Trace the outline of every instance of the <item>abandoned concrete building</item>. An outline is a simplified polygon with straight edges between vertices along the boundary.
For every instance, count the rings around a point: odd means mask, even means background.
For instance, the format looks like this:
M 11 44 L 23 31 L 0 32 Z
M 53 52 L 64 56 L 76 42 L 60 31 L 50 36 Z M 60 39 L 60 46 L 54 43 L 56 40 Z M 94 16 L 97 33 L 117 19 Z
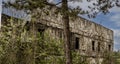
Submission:
M 90 64 L 96 64 L 96 56 L 101 56 L 102 56 L 102 52 L 103 54 L 105 50 L 106 50 L 110 52 L 114 51 L 113 50 L 113 31 L 99 24 L 97 24 L 94 22 L 88 20 L 81 17 L 77 17 L 77 18 L 73 20 L 70 17 L 70 24 L 69 22 L 70 26 L 71 36 L 71 40 L 72 48 L 80 52 L 81 55 L 85 55 L 88 56 L 90 61 L 91 61 Z M 53 8 L 52 10 L 51 8 L 49 15 L 44 14 L 46 13 L 41 13 L 41 18 L 37 20 L 37 25 L 36 25 L 38 29 L 38 31 L 48 31 L 50 35 L 54 38 L 59 39 L 59 38 L 64 39 L 63 28 L 63 26 L 62 15 L 58 13 L 59 14 L 55 14 L 54 12 L 56 9 L 57 8 Z M 99 62 L 102 62 L 102 58 L 100 57 L 99 60 Z M 41 12 L 40 9 L 39 11 Z
M 103 25 L 97 24 L 81 17 L 78 17 L 74 20 L 73 20 L 70 18 L 71 19 L 69 25 L 70 23 L 71 38 L 71 42 L 72 48 L 79 51 L 81 55 L 86 55 L 90 58 L 88 59 L 91 60 L 90 64 L 97 64 L 96 61 L 95 57 L 96 59 L 96 55 L 97 56 L 101 57 L 104 52 L 105 54 L 105 51 L 112 52 L 113 50 L 113 31 L 107 28 L 102 26 Z M 43 17 L 42 15 L 40 20 L 37 21 L 40 23 L 40 24 L 48 26 L 47 28 L 42 28 L 46 31 L 50 31 L 49 32 L 51 35 L 52 36 L 59 39 L 60 38 L 64 39 L 63 30 L 63 26 L 62 15 L 58 14 L 57 15 L 53 12 L 56 10 L 55 8 L 50 10 L 52 11 L 48 14 L 50 15 L 44 15 L 46 14 L 42 13 Z M 99 63 L 103 62 L 102 61 L 102 58 L 99 58 Z

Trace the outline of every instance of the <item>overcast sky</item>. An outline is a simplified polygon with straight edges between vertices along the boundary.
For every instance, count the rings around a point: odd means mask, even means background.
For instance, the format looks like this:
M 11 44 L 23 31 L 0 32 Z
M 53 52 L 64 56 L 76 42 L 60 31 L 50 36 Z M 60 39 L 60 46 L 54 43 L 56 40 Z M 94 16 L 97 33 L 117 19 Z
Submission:
M 113 30 L 114 32 L 114 50 L 116 50 L 120 49 L 120 8 L 116 7 L 115 7 L 111 9 L 110 8 L 110 13 L 106 15 L 102 14 L 103 13 L 98 14 L 96 18 L 92 19 L 90 19 L 86 17 L 84 18 L 86 18 L 100 24 L 108 28 Z M 78 2 L 71 3 L 70 1 L 69 5 L 72 5 L 70 6 L 75 7 L 79 5 L 84 9 L 87 10 L 87 6 L 90 5 L 91 5 L 91 3 L 87 3 L 86 0 L 82 0 L 85 1 L 81 4 Z M 48 1 L 54 3 L 55 3 L 55 1 L 51 0 Z M 1 1 L 3 0 L 0 0 L 0 5 L 1 5 Z M 61 0 L 56 0 L 56 2 L 57 2 Z M 0 7 L 0 13 L 1 11 L 1 6 Z M 95 2 L 94 0 L 93 2 Z

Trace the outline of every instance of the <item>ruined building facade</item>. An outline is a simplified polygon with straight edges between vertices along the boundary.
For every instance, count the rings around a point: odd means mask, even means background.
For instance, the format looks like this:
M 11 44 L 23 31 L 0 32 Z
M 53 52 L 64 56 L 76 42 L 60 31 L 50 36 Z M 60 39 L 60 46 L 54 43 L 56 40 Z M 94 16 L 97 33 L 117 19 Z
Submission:
M 96 64 L 96 57 L 98 56 L 99 58 L 98 62 L 102 62 L 103 58 L 102 60 L 102 55 L 104 52 L 105 51 L 112 52 L 113 50 L 113 31 L 107 28 L 102 26 L 103 25 L 97 24 L 95 23 L 80 17 L 78 17 L 75 19 L 70 18 L 70 23 L 68 24 L 70 24 L 71 40 L 72 49 L 79 51 L 81 55 L 85 55 L 89 57 L 88 59 L 91 61 L 90 64 Z M 42 17 L 38 18 L 36 28 L 37 26 L 38 31 L 42 31 L 45 32 L 45 31 L 49 32 L 50 36 L 54 37 L 52 38 L 60 39 L 60 38 L 64 40 L 63 27 L 63 23 L 64 21 L 62 19 L 62 15 L 58 13 L 59 14 L 55 14 L 55 10 L 58 8 L 54 8 L 49 11 L 51 13 L 47 14 L 44 13 L 43 14 L 41 10 L 38 11 L 41 12 L 41 16 Z
M 95 23 L 80 17 L 76 17 L 78 18 L 72 20 L 70 17 L 70 21 L 69 25 L 70 23 L 71 39 L 71 44 L 72 49 L 79 51 L 81 55 L 85 55 L 88 56 L 90 61 L 91 61 L 90 64 L 94 64 L 94 63 L 96 64 L 96 58 L 99 57 L 100 57 L 98 61 L 100 62 L 98 63 L 101 63 L 103 59 L 102 58 L 103 53 L 105 53 L 105 51 L 110 52 L 114 51 L 113 50 L 113 31 L 107 28 L 102 26 L 103 25 L 97 24 Z M 52 36 L 58 39 L 60 38 L 64 39 L 63 28 L 63 23 L 64 21 L 62 19 L 62 15 L 58 13 L 59 14 L 55 14 L 55 10 L 58 8 L 53 8 L 55 9 L 51 9 L 49 14 L 45 15 L 47 14 L 41 13 L 41 16 L 42 14 L 41 19 L 38 20 L 38 23 L 43 25 L 48 26 L 47 28 L 43 28 L 41 29 L 45 29 L 44 30 L 49 32 L 50 36 Z

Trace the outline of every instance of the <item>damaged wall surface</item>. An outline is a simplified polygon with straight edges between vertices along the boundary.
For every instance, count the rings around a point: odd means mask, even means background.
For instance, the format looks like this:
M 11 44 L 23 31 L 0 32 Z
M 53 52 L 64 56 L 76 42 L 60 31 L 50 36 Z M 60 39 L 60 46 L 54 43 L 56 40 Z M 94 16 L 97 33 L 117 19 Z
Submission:
M 113 50 L 113 31 L 107 28 L 102 26 L 103 25 L 97 24 L 95 23 L 85 19 L 81 17 L 77 17 L 76 19 L 72 19 L 70 16 L 70 24 L 69 22 L 70 26 L 71 36 L 71 41 L 72 49 L 77 50 L 82 55 L 88 56 L 89 57 L 89 61 L 91 61 L 90 64 L 92 64 L 96 63 L 96 57 L 99 57 L 99 62 L 102 62 L 102 56 L 105 51 L 112 52 Z M 42 29 L 46 31 L 47 32 L 49 32 L 50 36 L 54 37 L 52 38 L 60 39 L 64 39 L 63 27 L 64 27 L 63 23 L 64 21 L 62 19 L 62 15 L 60 13 L 56 14 L 55 12 L 57 9 L 57 7 L 53 7 L 53 8 L 50 9 L 52 10 L 47 10 L 47 11 L 45 10 L 49 8 L 47 8 L 43 9 L 46 11 L 41 10 L 39 9 L 34 12 L 38 11 L 41 15 L 41 17 L 38 17 L 36 21 L 37 21 L 37 25 L 35 26 L 39 29 Z M 48 11 L 50 12 L 48 13 L 43 13 Z
M 107 28 L 102 26 L 103 25 L 97 24 L 96 23 L 85 19 L 81 17 L 77 17 L 77 18 L 73 20 L 70 16 L 70 24 L 69 22 L 70 26 L 71 36 L 71 40 L 72 48 L 80 52 L 81 55 L 85 55 L 89 57 L 89 59 L 91 62 L 91 64 L 95 63 L 96 59 L 94 58 L 99 57 L 100 57 L 99 60 L 99 62 L 102 62 L 103 59 L 101 57 L 105 51 L 112 52 L 113 50 L 113 31 Z M 63 24 L 64 21 L 62 19 L 62 15 L 60 13 L 56 14 L 55 13 L 55 12 L 57 8 L 54 8 L 49 11 L 50 12 L 49 14 L 41 13 L 41 18 L 38 20 L 36 21 L 39 23 L 47 26 L 49 27 L 45 30 L 48 30 L 50 32 L 51 36 L 52 36 L 59 39 L 60 38 L 64 39 L 63 28 L 64 27 Z M 39 12 L 43 12 L 41 11 L 39 10 Z

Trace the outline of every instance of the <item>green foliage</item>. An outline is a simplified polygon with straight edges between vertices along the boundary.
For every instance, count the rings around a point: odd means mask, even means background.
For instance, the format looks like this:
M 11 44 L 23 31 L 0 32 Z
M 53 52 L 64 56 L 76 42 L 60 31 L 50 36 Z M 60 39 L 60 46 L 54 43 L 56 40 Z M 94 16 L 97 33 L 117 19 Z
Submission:
M 21 0 L 15 0 L 15 3 L 14 4 L 10 2 L 4 4 L 7 4 L 4 6 L 8 7 L 10 5 L 18 9 L 22 9 L 33 10 L 34 7 L 34 9 L 39 8 L 44 8 L 47 3 L 47 0 L 23 0 L 25 1 Z M 38 3 L 39 3 L 39 4 L 38 5 Z
M 23 21 L 17 20 L 19 21 L 15 21 L 12 19 L 10 19 L 8 20 L 6 25 L 2 26 L 2 31 L 0 33 L 1 37 L 0 35 L 0 43 L 1 41 L 0 48 L 0 64 L 50 64 L 57 63 L 59 62 L 60 64 L 64 63 L 63 49 L 63 45 L 62 41 L 58 41 L 57 39 L 57 41 L 54 39 L 50 39 L 50 38 L 47 34 L 45 35 L 44 36 L 45 39 L 43 41 L 43 37 L 40 36 L 42 35 L 37 36 L 39 33 L 35 31 L 33 31 L 37 33 L 38 34 L 34 34 L 31 32 L 26 30 L 24 25 L 25 25 Z
M 89 4 L 89 2 L 93 4 L 91 5 L 93 6 L 89 5 L 85 8 L 88 8 L 88 10 L 85 10 L 80 7 L 82 6 L 75 7 L 77 8 L 71 8 L 73 7 L 69 8 L 69 13 L 68 11 L 69 15 L 69 16 L 74 17 L 74 18 L 78 16 L 78 14 L 84 14 L 88 15 L 89 18 L 95 18 L 97 14 L 103 12 L 101 13 L 107 14 L 105 13 L 109 13 L 109 9 L 113 8 L 115 6 L 120 7 L 119 0 L 99 0 L 95 2 L 92 1 L 94 0 L 86 0 Z M 21 0 L 15 0 L 15 3 L 12 3 L 8 2 L 10 3 L 5 3 L 6 5 L 4 6 L 8 6 L 7 7 L 11 5 L 12 6 L 18 9 L 31 10 L 31 11 L 35 10 L 39 8 L 40 9 L 42 9 L 49 5 L 50 6 L 54 6 L 58 5 L 58 4 L 49 3 L 48 1 L 50 0 L 23 0 L 25 1 Z M 80 4 L 84 2 L 81 0 L 69 0 L 69 2 L 74 2 L 72 3 L 76 2 L 80 2 Z M 59 4 L 62 3 L 63 2 L 59 2 Z M 61 11 L 58 12 L 63 13 Z M 62 0 L 57 0 L 60 1 Z M 59 9 L 60 10 L 63 8 Z M 64 10 L 63 12 L 65 12 Z
M 120 52 L 114 52 L 113 56 L 113 60 L 114 64 L 120 64 Z
M 104 58 L 102 64 L 120 64 L 120 59 L 119 61 L 120 57 L 120 53 L 118 52 L 105 52 L 104 54 Z
M 87 58 L 84 56 L 82 56 L 81 57 L 80 52 L 76 51 L 72 51 L 72 60 L 74 64 L 88 64 Z
M 21 20 L 15 20 L 12 18 L 7 20 L 7 24 L 2 26 L 2 29 L 0 33 L 1 37 L 0 35 L 0 64 L 63 64 L 65 63 L 64 50 L 64 46 L 63 48 L 64 44 L 63 41 L 61 39 L 59 40 L 51 38 L 48 33 L 41 34 L 40 32 L 35 32 L 37 31 L 31 32 L 32 28 L 28 31 L 26 30 L 25 21 L 24 22 Z M 87 61 L 84 59 L 85 58 L 80 56 L 79 52 L 72 51 L 73 61 L 74 64 L 87 64 Z
M 45 33 L 47 34 L 44 34 L 44 38 L 39 36 L 41 36 L 40 32 L 39 34 L 38 32 L 38 37 L 40 37 L 38 40 L 37 46 L 36 49 L 37 49 L 36 53 L 37 51 L 36 56 L 36 64 L 40 63 L 41 64 L 64 64 L 65 59 L 64 58 L 63 46 L 63 42 L 61 40 L 57 40 L 50 38 L 49 34 Z
M 24 28 L 24 22 L 23 22 L 20 20 L 19 19 L 16 23 L 15 18 L 14 21 L 11 17 L 11 19 L 7 19 L 6 24 L 2 26 L 2 29 L 0 33 L 1 37 L 0 38 L 1 45 L 0 43 L 1 47 L 2 50 L 1 51 L 2 53 L 1 54 L 2 58 L 0 58 L 1 59 L 1 63 L 0 64 L 15 64 L 17 63 L 15 62 L 19 62 L 17 64 L 20 64 L 20 61 L 21 60 L 25 60 L 27 55 L 27 53 L 25 53 L 25 50 L 29 51 L 28 50 L 29 47 L 29 50 L 32 49 L 29 45 L 30 45 L 30 40 L 31 42 L 30 38 L 31 40 L 30 36 L 29 38 L 25 38 L 25 37 L 27 33 L 27 32 Z M 21 63 L 25 63 L 24 64 L 26 63 L 22 62 Z
M 105 51 L 103 55 L 103 59 L 102 64 L 111 64 L 113 61 L 112 62 L 113 58 L 113 53 L 109 51 Z

